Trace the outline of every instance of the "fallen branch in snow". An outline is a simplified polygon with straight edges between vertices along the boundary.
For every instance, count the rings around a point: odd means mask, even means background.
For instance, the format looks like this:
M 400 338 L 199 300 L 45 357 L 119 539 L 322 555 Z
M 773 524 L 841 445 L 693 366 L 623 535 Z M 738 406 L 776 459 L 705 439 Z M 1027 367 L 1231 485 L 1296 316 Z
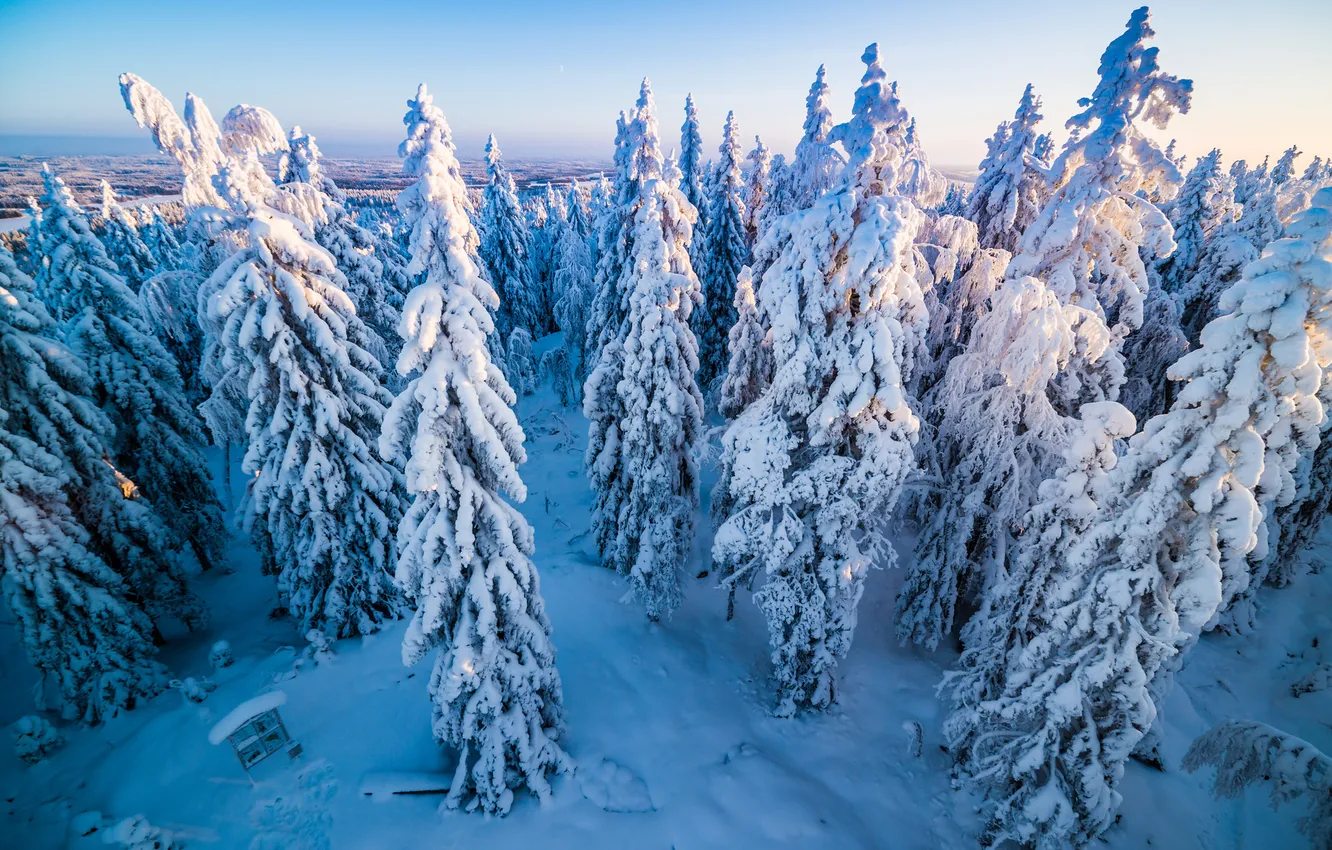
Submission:
M 392 796 L 401 795 L 447 794 L 450 789 L 450 775 L 442 773 L 416 772 L 377 772 L 366 774 L 361 780 L 359 791 L 362 795 L 372 797 L 377 802 L 381 802 Z

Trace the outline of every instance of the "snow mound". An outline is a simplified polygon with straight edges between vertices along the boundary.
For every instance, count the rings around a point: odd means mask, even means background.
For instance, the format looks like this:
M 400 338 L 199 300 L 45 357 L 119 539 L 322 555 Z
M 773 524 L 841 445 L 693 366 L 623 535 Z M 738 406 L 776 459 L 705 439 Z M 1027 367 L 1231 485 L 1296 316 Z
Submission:
M 238 705 L 212 728 L 208 737 L 210 743 L 216 745 L 225 740 L 246 722 L 257 715 L 285 704 L 287 700 L 285 692 L 276 690 L 261 694 Z
M 580 765 L 577 771 L 577 778 L 580 790 L 585 798 L 605 811 L 626 813 L 655 811 L 646 782 L 631 770 L 603 757 L 595 766 Z

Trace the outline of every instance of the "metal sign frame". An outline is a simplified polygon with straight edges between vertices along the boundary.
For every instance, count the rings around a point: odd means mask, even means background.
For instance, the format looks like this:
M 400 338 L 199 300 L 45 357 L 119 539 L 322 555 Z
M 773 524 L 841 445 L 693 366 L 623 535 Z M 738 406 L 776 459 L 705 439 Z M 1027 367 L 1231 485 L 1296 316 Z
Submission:
M 248 776 L 251 768 L 284 748 L 292 760 L 302 754 L 302 746 L 297 742 L 292 740 L 281 718 L 277 708 L 272 708 L 254 715 L 228 736 L 228 740 Z

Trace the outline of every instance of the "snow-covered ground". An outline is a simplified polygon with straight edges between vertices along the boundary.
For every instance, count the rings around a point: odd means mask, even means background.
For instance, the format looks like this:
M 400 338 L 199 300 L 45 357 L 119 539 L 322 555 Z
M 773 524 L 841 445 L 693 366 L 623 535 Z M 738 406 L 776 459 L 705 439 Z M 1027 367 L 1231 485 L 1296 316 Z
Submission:
M 559 780 L 548 808 L 524 795 L 505 819 L 437 811 L 442 796 L 383 794 L 388 786 L 429 787 L 430 774 L 452 774 L 449 759 L 431 740 L 426 666 L 402 668 L 399 647 L 405 623 L 367 639 L 339 642 L 334 657 L 317 664 L 288 621 L 267 618 L 277 594 L 247 544 L 235 538 L 229 572 L 213 571 L 195 582 L 212 607 L 212 624 L 206 632 L 174 635 L 162 655 L 176 676 L 212 676 L 219 687 L 199 706 L 172 691 L 98 729 L 63 728 L 68 744 L 47 761 L 27 768 L 7 748 L 0 753 L 1 847 L 102 847 L 100 833 L 79 839 L 76 816 L 93 809 L 112 821 L 140 814 L 194 847 L 331 848 L 475 847 L 608 848 L 969 848 L 978 826 L 971 799 L 950 789 L 947 756 L 939 749 L 937 681 L 954 656 L 899 648 L 892 635 L 893 600 L 904 570 L 876 571 L 868 580 L 853 651 L 840 668 L 838 704 L 826 714 L 784 721 L 770 716 L 766 628 L 755 606 L 741 598 L 734 622 L 725 621 L 725 595 L 708 579 L 690 579 L 684 605 L 670 622 L 654 627 L 625 596 L 624 582 L 598 565 L 586 534 L 591 497 L 581 468 L 587 425 L 579 411 L 560 408 L 548 386 L 518 405 L 528 442 L 526 517 L 536 530 L 538 564 L 557 646 L 569 728 L 563 744 L 580 765 L 579 773 Z M 1293 826 L 1298 808 L 1273 814 L 1260 787 L 1238 802 L 1214 802 L 1206 790 L 1209 777 L 1173 770 L 1192 738 L 1218 720 L 1234 717 L 1265 721 L 1332 751 L 1332 699 L 1328 691 L 1294 700 L 1289 685 L 1319 662 L 1313 636 L 1332 634 L 1332 574 L 1324 573 L 1283 591 L 1265 591 L 1259 633 L 1241 638 L 1210 636 L 1197 648 L 1166 705 L 1168 774 L 1129 764 L 1121 823 L 1105 836 L 1112 848 L 1297 848 L 1306 845 Z M 281 752 L 255 768 L 250 782 L 227 744 L 210 745 L 208 731 L 239 703 L 275 687 L 288 695 L 281 716 L 305 752 L 294 764 Z M 0 721 L 6 725 L 31 710 L 32 679 L 6 611 L 0 642 Z M 209 648 L 220 638 L 230 642 L 236 663 L 215 673 L 209 668 Z M 702 566 L 710 544 L 706 497 L 707 479 L 694 558 Z M 926 730 L 922 756 L 910 756 L 907 726 L 915 720 Z M 1332 542 L 1325 534 L 1316 555 L 1325 560 Z M 244 483 L 238 466 L 231 470 L 238 494 Z

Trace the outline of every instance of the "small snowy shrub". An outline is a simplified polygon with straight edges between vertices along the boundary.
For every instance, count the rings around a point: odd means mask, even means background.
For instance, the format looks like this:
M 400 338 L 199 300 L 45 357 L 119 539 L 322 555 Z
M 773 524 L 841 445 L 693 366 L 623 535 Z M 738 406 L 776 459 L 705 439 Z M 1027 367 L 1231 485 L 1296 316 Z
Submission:
M 318 629 L 310 629 L 305 636 L 309 644 L 305 650 L 305 657 L 314 661 L 315 665 L 320 665 L 333 658 L 335 654 L 332 641 L 326 633 Z
M 210 693 L 216 689 L 216 684 L 205 677 L 188 677 L 182 680 L 171 680 L 168 686 L 179 691 L 186 702 L 196 704 L 205 701 Z
M 231 666 L 234 660 L 231 648 L 229 642 L 225 640 L 220 640 L 214 643 L 210 651 L 209 660 L 214 670 L 219 670 Z
M 44 760 L 53 752 L 64 744 L 64 739 L 50 722 L 43 718 L 35 715 L 29 715 L 19 719 L 13 726 L 15 754 L 26 764 L 32 765 Z
M 152 825 L 141 814 L 122 820 L 103 834 L 103 843 L 117 846 L 126 850 L 178 850 L 184 846 L 175 840 L 174 833 Z

